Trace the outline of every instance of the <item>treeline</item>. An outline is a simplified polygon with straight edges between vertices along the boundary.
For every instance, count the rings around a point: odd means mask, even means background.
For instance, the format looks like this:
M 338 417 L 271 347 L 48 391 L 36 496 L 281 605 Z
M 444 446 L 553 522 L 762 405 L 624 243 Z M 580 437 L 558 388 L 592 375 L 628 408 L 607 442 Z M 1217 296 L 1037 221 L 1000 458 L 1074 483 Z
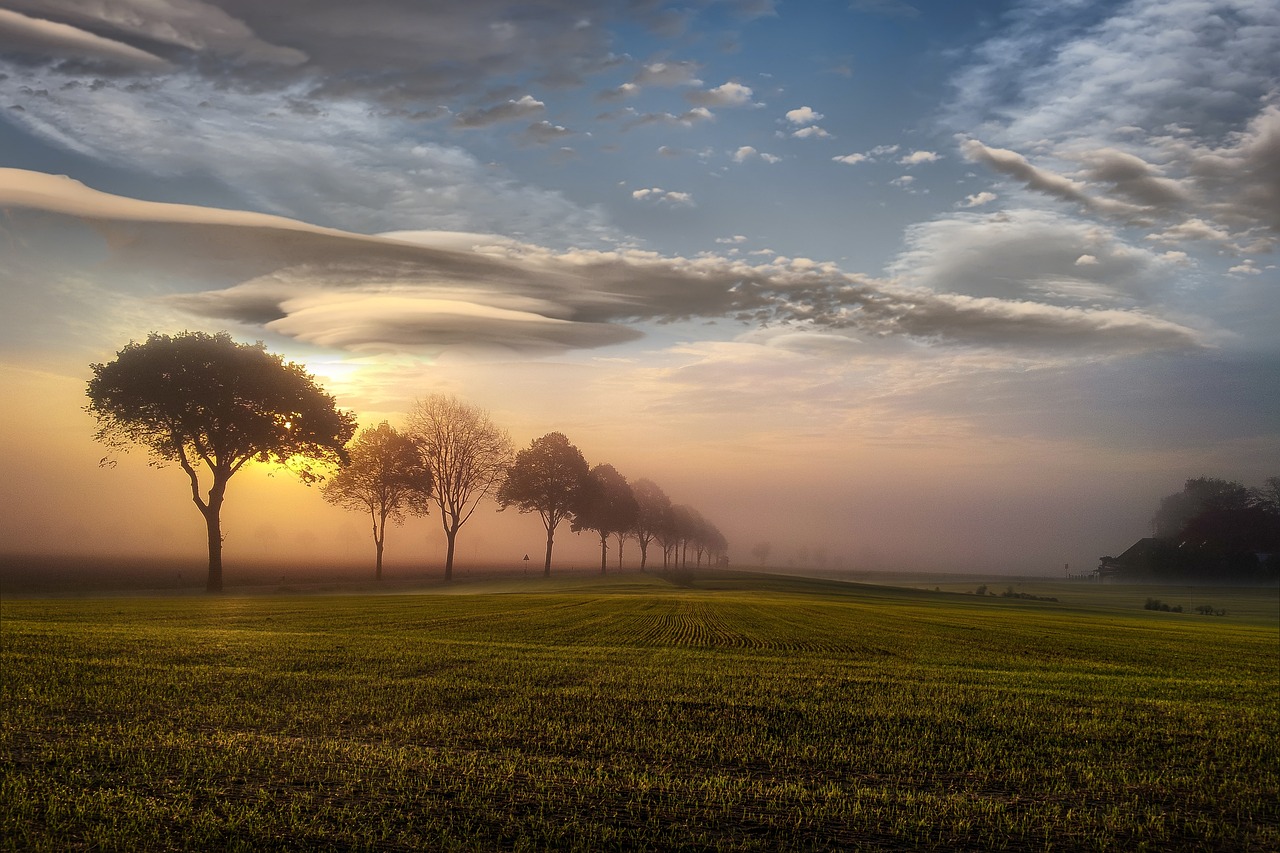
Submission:
M 493 423 L 486 411 L 447 395 L 432 395 L 416 402 L 401 431 L 384 422 L 361 431 L 348 448 L 344 465 L 320 487 L 323 497 L 336 506 L 370 515 L 376 556 L 376 577 L 381 578 L 387 521 L 400 522 L 408 515 L 427 515 L 435 507 L 447 542 L 444 577 L 451 579 L 458 532 L 483 500 L 492 499 L 502 511 L 512 507 L 521 513 L 537 513 L 547 533 L 543 575 L 550 576 L 556 531 L 566 522 L 574 533 L 590 532 L 599 538 L 601 573 L 607 570 L 610 544 L 615 545 L 620 568 L 626 541 L 638 543 L 641 571 L 646 570 L 653 545 L 661 552 L 662 568 L 687 567 L 691 556 L 696 567 L 724 558 L 728 544 L 722 532 L 693 507 L 674 503 L 661 487 L 647 478 L 631 482 L 609 463 L 590 466 L 581 451 L 561 432 L 547 433 L 516 452 L 506 432 Z
M 445 578 L 451 581 L 457 535 L 482 502 L 492 497 L 501 507 L 539 513 L 548 534 L 544 573 L 550 573 L 555 530 L 566 520 L 575 532 L 590 531 L 599 536 L 603 573 L 611 539 L 616 542 L 620 566 L 623 544 L 633 538 L 639 545 L 643 570 L 652 544 L 660 546 L 664 567 L 686 566 L 692 549 L 696 566 L 724 555 L 728 544 L 719 529 L 691 507 L 673 504 L 659 486 L 645 479 L 632 484 L 611 465 L 588 466 L 581 452 L 559 432 L 545 435 L 517 454 L 507 433 L 494 424 L 486 411 L 450 396 L 432 395 L 416 402 L 401 433 L 385 422 L 359 432 L 354 414 L 342 410 L 302 367 L 267 352 L 263 344 L 239 344 L 226 333 L 185 332 L 174 335 L 151 333 L 144 343 L 129 342 L 111 362 L 92 364 L 85 410 L 97 420 L 95 438 L 111 449 L 146 448 L 155 464 L 177 463 L 189 478 L 190 496 L 206 522 L 209 559 L 207 591 L 222 591 L 221 512 L 229 479 L 251 461 L 283 466 L 307 482 L 320 482 L 324 498 L 339 507 L 369 513 L 376 552 L 376 576 L 381 580 L 386 525 L 437 508 L 447 543 Z
M 1155 536 L 1148 553 L 1144 555 L 1143 570 L 1157 577 L 1234 580 L 1271 580 L 1280 577 L 1280 477 L 1270 477 L 1261 486 L 1250 488 L 1236 481 L 1207 477 L 1186 480 L 1182 491 L 1164 497 L 1152 520 Z

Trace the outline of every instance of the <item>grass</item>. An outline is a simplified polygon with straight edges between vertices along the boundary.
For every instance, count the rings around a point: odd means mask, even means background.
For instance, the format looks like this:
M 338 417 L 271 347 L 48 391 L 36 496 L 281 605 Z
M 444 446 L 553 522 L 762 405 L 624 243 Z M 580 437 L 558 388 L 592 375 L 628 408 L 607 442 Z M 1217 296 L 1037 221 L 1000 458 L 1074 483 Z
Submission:
M 423 595 L 283 595 L 4 601 L 2 607 L 4 711 L 0 735 L 0 824 L 6 849 L 769 849 L 1280 849 L 1280 659 L 1276 591 L 1217 590 L 1226 618 L 1143 611 L 1148 594 L 1176 601 L 1177 590 L 1108 588 L 1018 584 L 1017 589 L 1061 598 L 1058 603 L 743 574 L 701 576 L 691 589 L 632 574 L 604 579 L 514 580 Z

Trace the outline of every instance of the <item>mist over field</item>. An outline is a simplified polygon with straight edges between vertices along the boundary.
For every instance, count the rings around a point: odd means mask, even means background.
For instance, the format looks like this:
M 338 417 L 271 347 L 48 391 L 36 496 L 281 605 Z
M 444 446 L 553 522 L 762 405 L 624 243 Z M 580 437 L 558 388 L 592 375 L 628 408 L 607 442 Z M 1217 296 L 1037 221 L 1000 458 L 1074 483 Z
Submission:
M 355 17 L 344 3 L 124 2 L 87 8 L 55 0 L 24 0 L 0 15 L 0 198 L 0 553 L 82 562 L 199 560 L 206 535 L 181 470 L 95 443 L 85 392 L 91 368 L 152 333 L 223 332 L 300 364 L 363 426 L 401 425 L 419 398 L 446 393 L 486 410 L 518 447 L 555 430 L 630 480 L 648 479 L 719 526 L 732 564 L 804 571 L 914 571 L 1056 576 L 1089 570 L 1148 534 L 1161 500 L 1198 476 L 1257 486 L 1280 470 L 1277 234 L 1280 162 L 1280 17 L 1264 0 L 1048 4 L 1019 0 L 971 3 L 732 0 L 689 4 L 604 2 L 439 4 L 378 0 Z M 370 559 L 368 526 L 284 473 L 250 465 L 230 484 L 223 516 L 228 582 L 266 562 L 323 572 Z M 459 535 L 458 566 L 507 566 L 538 558 L 544 536 L 536 518 L 484 503 Z M 385 558 L 392 574 L 441 566 L 444 543 L 437 516 L 389 528 Z M 562 532 L 555 547 L 566 567 L 592 563 L 592 537 Z

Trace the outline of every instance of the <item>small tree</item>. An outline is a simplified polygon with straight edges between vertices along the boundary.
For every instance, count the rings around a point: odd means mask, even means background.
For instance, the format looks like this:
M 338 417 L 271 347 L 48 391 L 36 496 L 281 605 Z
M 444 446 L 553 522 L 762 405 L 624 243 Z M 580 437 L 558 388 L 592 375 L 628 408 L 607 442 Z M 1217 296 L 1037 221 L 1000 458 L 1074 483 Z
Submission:
M 547 533 L 544 567 L 544 576 L 549 577 L 550 573 L 555 530 L 561 521 L 571 516 L 580 501 L 581 493 L 589 475 L 588 464 L 580 451 L 562 433 L 553 432 L 532 441 L 530 446 L 518 452 L 496 497 L 502 509 L 515 505 L 521 513 L 537 512 Z
M 424 464 L 413 441 L 383 421 L 376 427 L 363 430 L 349 449 L 349 461 L 340 471 L 321 486 L 321 492 L 326 501 L 347 510 L 369 512 L 376 553 L 375 579 L 381 582 L 382 576 L 386 524 L 389 519 L 395 523 L 402 523 L 406 514 L 424 515 L 431 492 L 431 474 Z
M 229 479 L 251 461 L 281 465 L 308 483 L 323 479 L 316 467 L 344 460 L 344 446 L 355 431 L 355 415 L 337 410 L 335 402 L 300 365 L 285 362 L 261 345 L 238 344 L 226 333 L 185 332 L 174 336 L 151 333 L 145 343 L 130 342 L 110 363 L 90 365 L 94 375 L 88 384 L 86 411 L 98 420 L 95 438 L 113 448 L 146 447 L 157 466 L 175 461 L 189 477 L 191 497 L 206 521 L 209 562 L 206 589 L 213 593 L 223 589 L 221 511 Z M 212 479 L 203 497 L 199 471 L 203 465 Z
M 671 501 L 664 491 L 651 480 L 641 478 L 632 483 L 632 490 L 638 506 L 638 513 L 632 529 L 641 551 L 641 571 L 645 570 L 649 545 L 670 522 Z
M 457 532 L 471 517 L 479 503 L 497 490 L 512 460 L 513 449 L 507 433 L 494 425 L 486 411 L 450 396 L 436 394 L 419 400 L 409 414 L 406 433 L 416 444 L 422 459 L 432 476 L 432 498 L 440 510 L 442 527 L 447 539 L 445 581 L 452 581 Z
M 585 487 L 580 494 L 580 501 L 575 510 L 572 525 L 573 531 L 592 530 L 599 535 L 601 546 L 601 573 L 606 572 L 608 537 L 615 532 L 628 529 L 634 525 L 638 510 L 638 506 L 630 486 L 625 479 L 612 465 L 602 464 L 592 468 Z

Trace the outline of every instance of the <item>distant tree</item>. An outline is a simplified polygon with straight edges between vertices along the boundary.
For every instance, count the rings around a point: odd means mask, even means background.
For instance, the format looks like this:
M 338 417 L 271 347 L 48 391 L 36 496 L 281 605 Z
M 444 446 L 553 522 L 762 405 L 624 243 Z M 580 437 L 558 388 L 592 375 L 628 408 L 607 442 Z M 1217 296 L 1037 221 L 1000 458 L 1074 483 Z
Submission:
M 1275 515 L 1280 515 L 1280 477 L 1273 476 L 1267 478 L 1261 487 L 1251 490 L 1251 504 L 1260 507 L 1266 511 Z
M 151 333 L 145 343 L 130 342 L 110 363 L 90 365 L 94 375 L 88 384 L 86 411 L 97 419 L 96 439 L 115 449 L 138 445 L 147 448 L 157 466 L 175 461 L 189 477 L 191 496 L 206 522 L 209 559 L 206 589 L 213 593 L 223 590 L 221 511 L 229 479 L 251 461 L 280 465 L 309 483 L 323 479 L 319 468 L 345 459 L 344 446 L 355 431 L 355 415 L 337 410 L 335 402 L 302 367 L 267 352 L 263 345 L 238 344 L 226 333 L 183 332 L 174 336 Z M 201 496 L 200 467 L 208 468 L 211 479 L 206 495 Z
M 637 518 L 633 527 L 633 532 L 641 551 L 641 571 L 645 571 L 649 545 L 664 527 L 669 526 L 671 522 L 671 501 L 664 491 L 651 480 L 641 478 L 632 483 L 632 490 L 638 506 Z
M 513 448 L 507 433 L 494 424 L 485 410 L 446 395 L 434 394 L 417 401 L 408 415 L 406 433 L 416 444 L 425 465 L 431 473 L 433 485 L 431 496 L 441 513 L 441 524 L 447 540 L 445 580 L 452 581 L 457 532 L 471 517 L 479 503 L 497 491 L 512 460 Z
M 753 546 L 751 553 L 759 562 L 762 568 L 765 565 L 772 551 L 772 546 L 770 542 L 762 541 Z
M 550 576 L 555 529 L 561 521 L 572 516 L 581 499 L 581 494 L 589 475 L 589 466 L 582 454 L 562 433 L 552 432 L 532 441 L 529 447 L 518 452 L 497 494 L 498 502 L 503 509 L 513 505 L 522 513 L 537 512 L 547 533 L 544 567 L 544 576 Z
M 619 531 L 631 528 L 635 523 L 639 510 L 638 504 L 626 479 L 611 464 L 601 464 L 592 468 L 575 510 L 572 525 L 573 531 L 592 530 L 599 536 L 601 545 L 601 573 L 606 572 L 608 540 L 609 536 Z
M 386 522 L 401 523 L 406 514 L 424 515 L 431 495 L 431 471 L 425 466 L 413 441 L 383 421 L 375 427 L 362 430 L 348 449 L 349 461 L 321 486 L 321 494 L 329 503 L 347 510 L 367 512 L 370 517 L 376 554 L 375 579 L 380 581 L 382 577 Z
M 617 567 L 620 572 L 623 568 L 623 554 L 624 546 L 626 541 L 635 537 L 634 530 L 615 531 L 614 537 L 617 547 Z
M 687 568 L 687 553 L 690 543 L 695 541 L 700 532 L 703 521 L 701 514 L 691 506 L 682 504 L 673 506 L 673 525 L 677 548 L 675 563 L 677 568 Z
M 726 555 L 728 544 L 727 539 L 717 526 L 709 522 L 704 532 L 706 546 L 708 553 L 708 564 L 718 563 L 720 559 Z
M 1153 519 L 1156 537 L 1175 539 L 1179 538 L 1187 524 L 1198 515 L 1211 510 L 1215 511 L 1241 509 L 1250 505 L 1253 497 L 1248 489 L 1240 483 L 1216 478 L 1202 477 L 1187 480 L 1182 491 L 1165 497 Z

